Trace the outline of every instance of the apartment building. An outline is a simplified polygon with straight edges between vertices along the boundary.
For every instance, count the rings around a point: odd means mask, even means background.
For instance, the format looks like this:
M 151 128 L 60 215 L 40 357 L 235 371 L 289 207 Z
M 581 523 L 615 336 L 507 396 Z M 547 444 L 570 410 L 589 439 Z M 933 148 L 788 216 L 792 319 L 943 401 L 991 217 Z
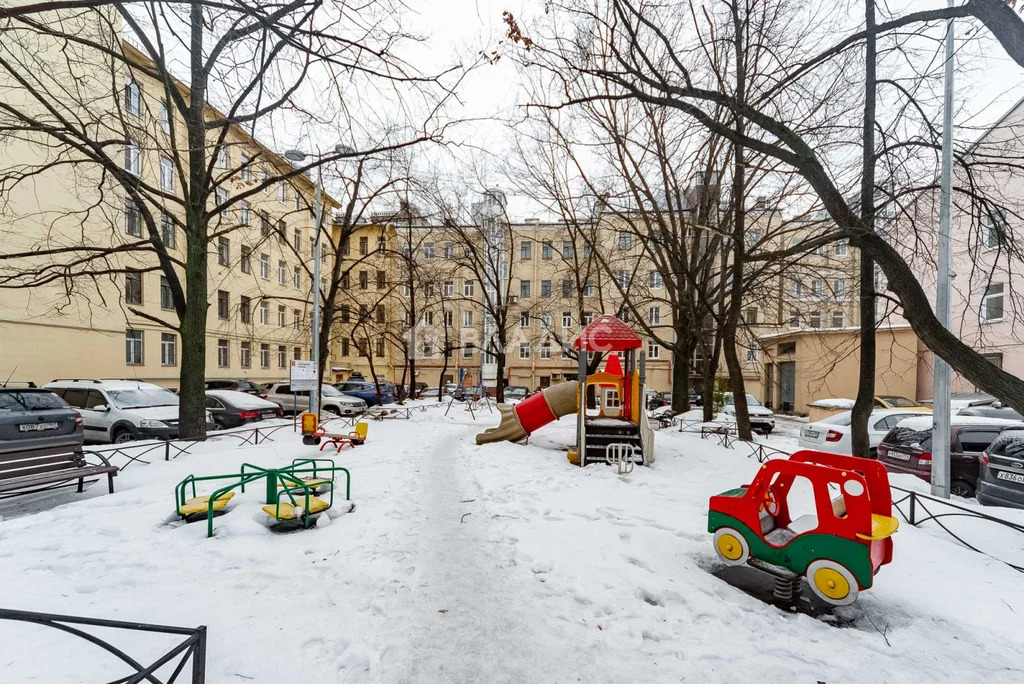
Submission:
M 168 281 L 161 273 L 154 250 L 146 247 L 147 230 L 138 207 L 118 186 L 85 165 L 45 165 L 53 147 L 25 137 L 5 140 L 0 153 L 0 170 L 39 167 L 41 172 L 3 190 L 5 209 L 0 233 L 7 253 L 24 255 L 4 262 L 1 274 L 11 282 L 34 280 L 35 286 L 4 290 L 0 302 L 0 375 L 42 383 L 58 377 L 132 378 L 177 387 L 181 340 L 171 326 L 177 321 Z M 302 175 L 267 187 L 247 199 L 234 203 L 211 220 L 208 277 L 207 377 L 244 377 L 263 382 L 286 377 L 291 358 L 309 358 L 313 220 L 314 184 Z M 162 84 L 149 76 L 148 59 L 127 42 L 119 41 L 130 66 L 110 62 L 96 53 L 80 55 L 76 63 L 96 66 L 77 82 L 89 82 L 89 101 L 76 106 L 115 139 L 124 138 L 124 168 L 166 198 L 148 208 L 158 217 L 161 242 L 181 274 L 186 248 L 180 181 L 184 156 L 183 125 L 166 101 Z M 219 185 L 207 203 L 211 209 L 293 167 L 238 126 L 231 125 L 221 145 L 210 144 Z M 68 260 L 79 258 L 84 248 L 110 253 L 70 281 L 59 277 L 61 268 L 76 268 Z M 12 82 L 0 83 L 0 97 L 20 97 Z M 209 120 L 224 120 L 224 114 L 208 106 Z M 55 80 L 60 78 L 61 60 L 55 59 Z M 337 204 L 328 197 L 325 215 Z M 76 248 L 63 255 L 54 248 Z M 53 278 L 23 276 L 53 273 Z

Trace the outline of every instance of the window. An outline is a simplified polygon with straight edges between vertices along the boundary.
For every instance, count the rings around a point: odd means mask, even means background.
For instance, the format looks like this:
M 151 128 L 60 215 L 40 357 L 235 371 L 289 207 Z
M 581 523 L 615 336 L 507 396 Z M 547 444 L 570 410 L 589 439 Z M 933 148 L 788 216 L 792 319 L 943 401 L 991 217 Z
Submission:
M 520 343 L 519 348 L 519 359 L 530 359 L 530 345 L 527 343 Z
M 136 117 L 141 116 L 141 93 L 139 85 L 132 78 L 126 79 L 125 90 L 125 109 L 128 114 Z
M 293 230 L 293 247 L 296 254 L 298 256 L 301 258 L 301 254 L 302 232 L 298 227 Z
M 227 266 L 230 260 L 229 241 L 226 237 L 221 236 L 218 240 L 218 262 L 220 265 Z
M 963 430 L 959 435 L 959 439 L 962 451 L 970 453 L 980 453 L 986 450 L 999 435 L 999 431 L 991 429 L 984 430 L 978 429 Z
M 159 122 L 159 126 L 162 132 L 166 134 L 170 134 L 171 124 L 170 111 L 166 100 L 162 100 L 160 104 Z
M 141 173 L 141 157 L 139 143 L 131 139 L 127 139 L 125 145 L 125 170 L 134 175 L 139 176 Z
M 631 233 L 624 231 L 620 231 L 618 235 L 618 244 L 619 250 L 628 250 L 632 248 L 632 237 Z
M 800 326 L 800 316 L 798 311 L 792 310 L 790 314 L 789 325 L 790 329 L 798 329 Z
M 251 273 L 251 248 L 242 245 L 240 252 L 240 268 L 243 273 Z
M 315 259 L 316 255 L 316 242 L 314 238 L 310 236 L 309 241 L 309 255 L 311 259 Z
M 298 265 L 293 268 L 293 288 L 297 290 L 301 290 L 302 284 L 302 276 L 301 269 Z
M 520 297 L 525 298 L 529 298 L 531 295 L 531 280 L 521 280 L 520 285 Z
M 386 322 L 386 314 L 385 309 L 383 305 L 378 304 L 376 307 L 376 322 L 382 324 Z M 433 315 L 434 314 L 430 313 L 430 319 L 428 323 L 433 324 Z
M 369 277 L 368 271 L 362 270 L 359 273 L 359 289 L 364 290 L 368 289 Z
M 453 281 L 448 280 L 443 282 L 443 297 L 448 298 L 453 297 L 454 293 L 454 285 Z
M 135 271 L 128 271 L 125 275 L 125 290 L 124 292 L 125 302 L 129 304 L 142 304 L 143 297 L 142 286 L 142 276 L 141 272 Z
M 521 260 L 528 260 L 532 259 L 532 241 L 525 240 L 521 242 L 520 251 L 520 256 Z
M 593 257 L 593 246 L 589 242 L 584 244 L 584 248 L 583 253 L 585 258 L 589 259 Z
M 620 318 L 624 323 L 629 323 L 631 318 L 631 313 L 630 309 L 624 308 L 620 314 Z
M 791 279 L 789 283 L 789 291 L 790 297 L 796 299 L 801 297 L 802 293 L 802 285 L 800 281 Z
M 143 365 L 143 332 L 136 330 L 126 330 L 125 336 L 126 348 L 126 365 Z
M 285 245 L 287 240 L 286 239 L 286 223 L 282 220 L 278 220 L 277 225 L 277 232 L 278 240 L 281 245 Z
M 131 199 L 125 199 L 125 233 L 135 237 L 141 237 L 142 231 L 142 225 L 140 213 L 137 204 Z
M 848 239 L 840 239 L 835 244 L 835 252 L 836 256 L 848 256 L 848 251 L 849 243 Z
M 434 288 L 432 282 L 426 282 L 423 287 L 425 297 L 429 298 L 433 296 Z
M 551 297 L 552 293 L 552 281 L 548 280 L 541 280 L 541 297 Z
M 449 260 L 454 258 L 454 245 L 450 242 L 446 242 L 443 247 L 443 254 L 444 258 Z
M 244 200 L 240 202 L 240 224 L 243 226 L 248 226 L 250 223 L 250 206 L 248 202 Z
M 268 254 L 260 254 L 260 277 L 264 280 L 269 280 L 270 266 L 270 258 Z
M 341 274 L 340 288 L 344 290 L 348 290 L 350 286 L 350 275 L 348 271 Z
M 278 327 L 282 328 L 286 326 L 286 307 L 279 304 L 278 309 Z
M 346 305 L 342 305 L 340 308 L 341 323 L 350 323 L 351 311 L 350 307 Z
M 423 245 L 423 259 L 433 259 L 435 255 L 434 252 L 434 242 L 425 242 Z
M 552 316 L 550 312 L 542 312 L 539 317 L 540 325 L 545 328 L 550 328 L 552 323 Z
M 812 311 L 809 316 L 809 327 L 814 328 L 821 328 L 821 315 L 820 311 Z
M 302 316 L 300 311 L 296 309 L 293 309 L 293 329 L 297 331 L 301 329 L 301 320 Z
M 376 289 L 380 290 L 385 289 L 386 285 L 386 273 L 382 270 L 378 270 L 376 273 Z
M 262 301 L 260 304 L 260 324 L 265 325 L 269 325 L 269 303 L 266 301 Z
M 251 368 L 251 342 L 242 342 L 240 346 L 240 364 L 242 368 Z
M 571 259 L 575 257 L 575 252 L 574 245 L 572 241 L 563 241 L 561 254 L 564 259 Z
M 996 249 L 1005 238 L 1006 226 L 1006 221 L 1004 213 L 1000 210 L 996 210 L 996 212 L 986 212 L 982 219 L 982 240 L 985 250 Z
M 219 208 L 219 212 L 222 217 L 225 215 L 226 210 L 225 206 L 228 200 L 228 195 L 227 190 L 218 187 L 215 191 L 215 200 L 216 204 Z
M 629 270 L 618 270 L 617 279 L 619 287 L 623 290 L 627 290 L 629 288 L 631 280 L 631 274 Z
M 653 341 L 649 341 L 647 347 L 647 355 L 649 359 L 656 359 L 660 358 L 660 347 L 657 343 Z
M 842 298 L 846 296 L 846 279 L 836 279 L 833 284 L 834 294 L 836 298 Z
M 777 345 L 777 354 L 781 355 L 794 354 L 796 351 L 796 342 L 795 341 L 791 342 L 788 342 Z
M 270 223 L 268 215 L 262 212 L 260 214 L 260 229 L 261 237 L 265 238 L 270 235 Z
M 284 369 L 287 365 L 287 360 L 286 347 L 283 345 L 279 345 L 277 349 L 277 364 L 280 369 Z
M 584 296 L 591 297 L 595 295 L 596 290 L 595 286 L 592 282 L 588 281 L 584 287 Z
M 443 322 L 446 327 L 453 327 L 453 311 L 443 311 Z
M 542 259 L 549 260 L 553 258 L 553 252 L 552 243 L 549 241 L 542 241 Z
M 269 368 L 270 364 L 270 345 L 266 343 L 261 343 L 260 348 L 260 367 L 265 369 Z
M 176 366 L 176 335 L 171 333 L 161 333 L 161 366 Z
M 368 237 L 364 236 L 359 238 L 359 255 L 368 255 Z
M 820 278 L 816 278 L 811 280 L 811 292 L 812 296 L 820 298 L 824 295 L 824 280 Z
M 341 342 L 340 355 L 343 356 L 348 356 L 350 353 L 350 343 L 348 338 L 342 338 Z
M 172 293 L 167 277 L 161 276 L 160 283 L 160 305 L 163 310 L 174 310 L 174 305 Z
M 160 157 L 160 181 L 161 189 L 172 192 L 174 189 L 174 170 L 172 161 L 164 157 Z
M 251 323 L 251 301 L 249 297 L 243 295 L 240 298 L 240 319 L 242 323 Z
M 463 297 L 474 297 L 474 280 L 465 280 L 463 288 Z
M 227 320 L 229 316 L 229 295 L 226 291 L 218 290 L 217 296 L 218 318 L 222 320 Z
M 285 261 L 279 259 L 278 266 L 278 280 L 280 285 L 285 285 L 287 281 L 287 265 Z
M 219 339 L 217 346 L 217 357 L 218 367 L 223 368 L 229 367 L 230 363 L 229 344 L 228 340 L 223 339 Z
M 551 359 L 551 344 L 549 341 L 545 341 L 541 344 L 540 353 L 540 358 L 543 360 L 547 360 Z
M 750 307 L 745 310 L 744 315 L 744 320 L 746 324 L 751 325 L 756 325 L 758 321 L 758 309 L 755 307 Z
M 375 357 L 383 357 L 385 354 L 385 342 L 384 338 L 378 338 L 375 343 Z
M 986 289 L 982 299 L 981 314 L 982 321 L 987 322 L 999 321 L 1003 319 L 1004 297 L 1004 285 L 1001 283 L 992 283 Z
M 288 195 L 287 184 L 282 180 L 278 185 L 278 192 L 277 196 L 279 201 L 287 201 Z
M 303 204 L 303 198 L 300 192 L 296 189 L 294 197 L 294 209 L 297 211 L 301 211 Z
M 572 280 L 568 279 L 563 279 L 561 285 L 561 296 L 564 298 L 568 298 L 572 296 L 573 290 L 573 284 Z
M 832 314 L 831 328 L 843 328 L 845 325 L 845 318 L 843 310 L 835 310 Z
M 463 311 L 462 316 L 463 320 L 462 327 L 473 327 L 473 311 Z
M 301 360 L 301 347 L 294 347 L 293 352 L 293 359 L 297 360 Z
M 752 344 L 748 346 L 746 353 L 746 359 L 747 363 L 756 363 L 758 359 L 758 347 Z
M 526 329 L 531 327 L 531 315 L 527 312 L 522 312 L 520 316 L 520 328 Z
M 753 247 L 759 243 L 762 238 L 762 234 L 760 229 L 755 227 L 748 230 L 746 237 L 746 247 Z
M 562 328 L 568 328 L 572 327 L 572 323 L 573 321 L 571 312 L 563 312 L 561 322 Z
M 249 164 L 251 159 L 247 156 L 243 155 L 240 160 L 241 170 L 241 179 L 244 181 L 249 181 L 251 178 L 251 170 Z
M 466 342 L 463 347 L 463 358 L 468 359 L 473 358 L 475 351 L 475 344 L 471 342 Z
M 649 320 L 650 324 L 655 325 L 660 325 L 660 306 L 652 306 L 649 310 Z
M 368 308 L 366 304 L 359 304 L 359 321 L 364 322 L 369 320 L 369 312 Z
M 581 320 L 581 324 L 584 326 L 589 325 L 593 320 L 594 313 L 586 311 L 582 313 Z
M 655 290 L 662 289 L 663 285 L 663 281 L 662 276 L 660 272 L 655 270 L 649 271 L 649 285 L 650 289 Z

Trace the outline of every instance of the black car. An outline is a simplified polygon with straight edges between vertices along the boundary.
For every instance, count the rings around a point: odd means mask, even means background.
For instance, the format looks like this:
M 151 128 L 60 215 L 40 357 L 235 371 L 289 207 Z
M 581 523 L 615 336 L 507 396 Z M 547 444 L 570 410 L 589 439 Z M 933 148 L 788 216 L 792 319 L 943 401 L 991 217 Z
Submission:
M 267 396 L 267 390 L 264 386 L 246 379 L 208 379 L 205 384 L 206 390 L 229 390 L 247 393 L 265 399 Z
M 10 453 L 26 449 L 64 447 L 70 450 L 80 450 L 84 440 L 83 424 L 81 415 L 56 394 L 48 390 L 36 388 L 19 388 L 1 387 L 0 392 L 0 453 Z
M 1003 405 L 1000 401 L 994 401 L 993 403 L 985 405 L 970 406 L 959 411 L 956 415 L 963 416 L 970 416 L 992 418 L 999 418 L 1011 420 L 1024 420 L 1024 416 L 1011 407 Z
M 282 408 L 274 403 L 244 392 L 228 390 L 208 390 L 206 394 L 205 408 L 212 416 L 217 426 L 223 429 L 239 427 L 247 423 L 260 421 L 282 416 L 283 412 Z
M 980 468 L 976 495 L 979 502 L 984 505 L 1004 506 L 1024 509 L 1024 430 L 1010 429 L 1000 434 L 980 457 Z

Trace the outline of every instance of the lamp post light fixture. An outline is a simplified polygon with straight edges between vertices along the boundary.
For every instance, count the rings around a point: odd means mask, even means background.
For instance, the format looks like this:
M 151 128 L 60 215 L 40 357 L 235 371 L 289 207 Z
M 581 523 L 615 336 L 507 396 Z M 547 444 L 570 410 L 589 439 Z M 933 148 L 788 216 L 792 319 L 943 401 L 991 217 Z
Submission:
M 322 246 L 321 239 L 323 212 L 323 199 L 322 166 L 318 166 L 315 199 L 315 215 L 314 272 L 312 286 L 312 303 L 311 356 L 317 370 L 317 389 L 310 393 L 309 411 L 320 415 L 320 388 L 323 380 L 320 376 L 320 295 L 321 259 Z M 285 152 L 284 157 L 290 161 L 300 163 L 306 160 L 307 154 L 301 150 L 293 149 Z M 351 154 L 355 152 L 349 146 L 338 144 L 333 150 L 338 154 Z

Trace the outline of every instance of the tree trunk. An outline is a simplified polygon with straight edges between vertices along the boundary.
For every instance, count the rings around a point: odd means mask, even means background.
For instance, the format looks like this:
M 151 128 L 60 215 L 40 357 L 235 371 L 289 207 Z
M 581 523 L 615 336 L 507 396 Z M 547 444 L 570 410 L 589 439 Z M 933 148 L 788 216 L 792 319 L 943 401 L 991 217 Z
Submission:
M 672 393 L 671 408 L 673 412 L 679 413 L 689 409 L 689 401 L 688 397 L 690 366 L 690 361 L 688 353 L 677 345 L 672 350 Z
M 860 351 L 858 389 L 851 420 L 852 454 L 869 458 L 871 449 L 868 433 L 868 426 L 874 403 L 876 355 L 874 273 L 874 260 L 860 252 L 859 277 L 859 297 Z M 863 128 L 862 180 L 860 197 L 861 213 L 865 230 L 873 232 L 875 228 L 874 210 L 875 161 L 874 138 L 876 111 L 876 38 L 873 31 L 875 24 L 875 13 L 874 0 L 865 0 L 866 29 L 865 76 L 865 98 Z

